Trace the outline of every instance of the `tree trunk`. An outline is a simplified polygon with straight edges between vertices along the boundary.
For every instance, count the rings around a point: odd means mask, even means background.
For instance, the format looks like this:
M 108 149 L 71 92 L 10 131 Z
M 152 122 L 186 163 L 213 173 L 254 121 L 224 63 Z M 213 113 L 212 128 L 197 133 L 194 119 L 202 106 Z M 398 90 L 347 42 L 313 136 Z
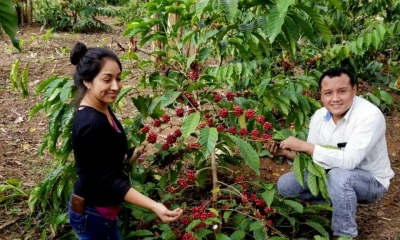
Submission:
M 18 18 L 18 23 L 19 25 L 32 24 L 33 22 L 33 0 L 15 0 L 16 9 Z

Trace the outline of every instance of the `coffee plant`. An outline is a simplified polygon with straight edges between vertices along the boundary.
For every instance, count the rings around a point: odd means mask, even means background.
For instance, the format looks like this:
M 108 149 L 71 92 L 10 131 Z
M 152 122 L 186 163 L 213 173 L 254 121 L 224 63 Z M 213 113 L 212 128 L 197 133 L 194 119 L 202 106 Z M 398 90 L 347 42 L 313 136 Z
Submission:
M 122 236 L 127 239 L 268 239 L 284 239 L 292 237 L 301 230 L 318 234 L 315 239 L 329 239 L 330 220 L 325 216 L 331 209 L 329 205 L 310 205 L 277 195 L 274 184 L 259 180 L 251 180 L 239 170 L 246 166 L 260 176 L 260 157 L 270 156 L 264 145 L 272 141 L 280 141 L 292 135 L 305 141 L 310 117 L 319 107 L 317 79 L 326 68 L 337 65 L 348 67 L 359 73 L 358 78 L 367 82 L 372 74 L 385 80 L 386 85 L 392 83 L 398 68 L 394 61 L 395 55 L 379 55 L 381 49 L 394 48 L 398 37 L 397 3 L 389 0 L 365 4 L 366 1 L 348 1 L 341 3 L 335 0 L 317 2 L 309 1 L 287 1 L 191 0 L 171 1 L 153 0 L 140 6 L 147 10 L 144 17 L 131 18 L 124 33 L 130 43 L 128 51 L 120 58 L 137 67 L 141 74 L 138 85 L 123 87 L 113 108 L 120 109 L 122 100 L 130 98 L 139 113 L 134 118 L 122 121 L 130 144 L 136 146 L 143 145 L 152 150 L 144 163 L 126 167 L 133 187 L 172 208 L 181 207 L 185 215 L 177 223 L 161 224 L 154 213 L 125 203 L 120 215 Z M 71 125 L 74 113 L 69 103 L 76 93 L 70 77 L 50 77 L 39 85 L 36 93 L 44 96 L 43 101 L 32 109 L 30 117 L 42 110 L 49 120 L 49 130 L 38 153 L 48 150 L 54 157 L 55 170 L 32 190 L 29 200 L 31 211 L 53 209 L 60 211 L 66 207 L 76 174 L 71 153 Z M 304 184 L 304 171 L 308 171 L 308 183 L 312 193 L 327 198 L 326 174 L 307 154 L 299 153 L 293 163 L 293 169 L 300 184 Z M 387 92 L 380 88 L 364 96 L 379 106 L 389 108 L 394 104 Z M 133 68 L 123 72 L 123 78 L 130 78 Z M 25 83 L 16 76 L 12 78 L 13 84 Z M 41 1 L 58 11 L 61 6 L 53 6 L 51 2 Z M 364 11 L 376 18 L 360 18 Z M 143 47 L 151 44 L 154 48 L 147 53 Z M 17 73 L 18 65 L 13 65 L 13 74 Z
M 101 30 L 109 29 L 110 27 L 95 17 L 102 16 L 114 17 L 118 15 L 118 11 L 105 5 L 105 1 L 99 0 L 90 1 L 88 0 L 70 0 L 72 1 L 62 0 L 53 1 L 45 0 L 35 1 L 35 21 L 39 24 L 45 24 L 57 30 L 65 30 L 69 29 L 73 31 L 91 31 L 100 29 Z

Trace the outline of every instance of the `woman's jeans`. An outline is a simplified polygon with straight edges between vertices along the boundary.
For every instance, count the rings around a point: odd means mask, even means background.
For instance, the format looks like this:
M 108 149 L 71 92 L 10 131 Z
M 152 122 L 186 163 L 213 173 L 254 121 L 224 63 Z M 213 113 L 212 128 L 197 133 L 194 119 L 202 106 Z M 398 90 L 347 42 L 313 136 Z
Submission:
M 378 200 L 383 196 L 387 189 L 380 184 L 370 173 L 359 169 L 347 170 L 336 168 L 332 168 L 327 174 L 327 185 L 329 197 L 332 203 L 332 218 L 331 227 L 334 236 L 343 236 L 356 237 L 358 234 L 356 220 L 356 211 L 357 203 L 372 203 Z M 288 197 L 294 197 L 314 203 L 322 203 L 325 201 L 320 197 L 315 197 L 309 190 L 307 183 L 307 172 L 305 172 L 304 183 L 304 188 L 299 184 L 295 177 L 294 172 L 289 172 L 280 177 L 277 184 L 278 192 L 282 195 Z
M 85 213 L 81 215 L 76 213 L 71 210 L 71 200 L 68 207 L 68 210 L 70 223 L 75 233 L 76 233 L 80 240 L 120 240 L 117 224 L 117 220 L 109 220 L 103 217 L 96 209 L 87 207 L 85 209 Z

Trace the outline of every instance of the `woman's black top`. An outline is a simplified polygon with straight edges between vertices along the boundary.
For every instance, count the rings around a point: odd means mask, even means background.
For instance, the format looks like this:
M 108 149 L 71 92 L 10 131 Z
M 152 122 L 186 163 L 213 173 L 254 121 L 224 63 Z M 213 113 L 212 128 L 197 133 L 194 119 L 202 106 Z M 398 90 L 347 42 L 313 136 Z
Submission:
M 72 133 L 72 140 L 78 178 L 74 185 L 74 193 L 85 198 L 85 206 L 93 207 L 98 206 L 107 206 L 118 205 L 123 201 L 124 197 L 130 188 L 128 177 L 124 172 L 124 158 L 127 153 L 127 140 L 121 124 L 116 118 L 110 108 L 109 110 L 116 124 L 120 130 L 120 133 L 113 128 L 109 122 L 105 114 L 91 107 L 85 106 L 78 110 L 74 118 Z

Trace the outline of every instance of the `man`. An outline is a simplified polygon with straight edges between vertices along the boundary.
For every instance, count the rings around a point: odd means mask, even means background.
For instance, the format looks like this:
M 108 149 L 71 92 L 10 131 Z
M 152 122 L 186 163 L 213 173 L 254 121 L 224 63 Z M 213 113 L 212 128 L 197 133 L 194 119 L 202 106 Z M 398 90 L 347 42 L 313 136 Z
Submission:
M 351 72 L 344 68 L 337 67 L 329 69 L 319 78 L 319 89 L 324 107 L 316 111 L 311 119 L 307 141 L 303 141 L 293 137 L 288 138 L 277 145 L 268 145 L 271 154 L 283 156 L 292 160 L 296 157 L 296 152 L 304 152 L 311 155 L 314 162 L 328 170 L 327 177 L 327 187 L 333 210 L 331 226 L 334 236 L 341 236 L 356 237 L 358 234 L 356 220 L 356 209 L 357 203 L 371 203 L 380 199 L 388 189 L 390 181 L 394 174 L 390 166 L 385 135 L 386 126 L 384 117 L 379 108 L 366 100 L 356 96 L 357 86 L 356 80 Z M 292 196 L 311 202 L 321 200 L 311 194 L 305 181 L 304 188 L 298 183 L 293 172 L 289 172 L 280 177 L 277 184 L 278 192 L 284 196 Z M 342 149 L 328 149 L 320 145 L 333 145 Z

